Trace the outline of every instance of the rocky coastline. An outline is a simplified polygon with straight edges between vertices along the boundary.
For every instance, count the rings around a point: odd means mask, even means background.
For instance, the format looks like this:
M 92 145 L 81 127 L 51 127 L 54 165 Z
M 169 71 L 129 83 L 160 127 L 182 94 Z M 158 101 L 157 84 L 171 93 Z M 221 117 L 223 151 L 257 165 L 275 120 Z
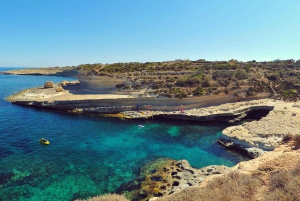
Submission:
M 162 158 L 151 162 L 149 162 L 142 167 L 139 175 L 133 180 L 128 182 L 121 185 L 117 191 L 117 193 L 122 194 L 126 194 L 126 197 L 130 198 L 131 201 L 146 201 L 153 197 L 161 197 L 173 194 L 189 187 L 195 186 L 199 186 L 205 179 L 211 175 L 215 175 L 222 174 L 228 172 L 231 168 L 224 166 L 217 166 L 213 165 L 198 169 L 192 168 L 189 163 L 185 160 L 181 160 L 177 161 L 170 159 L 166 158 Z
M 300 126 L 300 104 L 296 102 L 292 102 L 274 101 L 274 109 L 265 117 L 258 121 L 245 122 L 241 125 L 237 126 L 232 126 L 225 129 L 219 141 L 221 144 L 228 148 L 236 148 L 241 149 L 247 152 L 250 157 L 254 158 L 262 154 L 267 151 L 272 151 L 281 144 L 282 140 L 285 135 L 300 135 L 299 125 Z
M 254 100 L 255 98 L 248 100 L 236 102 L 231 99 L 232 95 L 230 94 L 211 97 L 202 97 L 182 99 L 175 98 L 137 97 L 129 95 L 113 94 L 73 94 L 66 90 L 56 90 L 62 86 L 71 86 L 76 87 L 81 83 L 77 81 L 69 82 L 64 81 L 56 85 L 47 83 L 43 86 L 25 90 L 6 99 L 13 103 L 22 105 L 47 108 L 66 111 L 74 113 L 91 113 L 115 117 L 130 119 L 166 118 L 196 121 L 214 121 L 234 123 L 240 121 L 246 117 L 249 113 L 262 110 L 271 111 L 268 115 L 259 121 L 246 122 L 242 125 L 229 127 L 224 130 L 222 135 L 218 142 L 223 146 L 229 149 L 237 149 L 248 154 L 249 157 L 254 158 L 262 154 L 266 151 L 272 151 L 278 144 L 284 135 L 288 133 L 297 134 L 298 117 L 297 113 L 299 109 L 296 103 L 288 103 L 281 101 L 267 98 Z M 232 102 L 223 103 L 229 100 Z M 286 128 L 283 133 L 282 128 Z
M 168 118 L 197 121 L 220 121 L 232 123 L 240 121 L 244 118 L 251 112 L 263 110 L 270 111 L 268 115 L 257 121 L 245 122 L 241 125 L 229 127 L 222 131 L 222 135 L 218 141 L 221 145 L 229 149 L 237 149 L 245 153 L 251 158 L 256 158 L 276 149 L 281 143 L 284 136 L 288 134 L 299 135 L 300 117 L 300 104 L 296 102 L 285 102 L 268 98 L 247 100 L 243 101 L 222 103 L 222 96 L 216 97 L 216 101 L 208 103 L 210 99 L 199 101 L 202 99 L 182 99 L 144 97 L 138 98 L 129 95 L 107 94 L 96 94 L 80 95 L 72 94 L 67 90 L 57 91 L 55 86 L 46 88 L 43 86 L 25 90 L 6 99 L 13 103 L 28 106 L 40 107 L 61 110 L 76 113 L 91 113 L 130 119 Z M 123 184 L 119 190 L 119 194 L 130 190 L 132 200 L 151 199 L 152 196 L 157 197 L 169 195 L 191 186 L 199 186 L 208 176 L 227 172 L 231 168 L 214 166 L 198 169 L 192 169 L 186 160 L 176 161 L 168 159 L 156 166 L 144 171 L 131 183 Z M 225 100 L 231 97 L 229 93 Z M 61 83 L 56 86 L 64 85 Z

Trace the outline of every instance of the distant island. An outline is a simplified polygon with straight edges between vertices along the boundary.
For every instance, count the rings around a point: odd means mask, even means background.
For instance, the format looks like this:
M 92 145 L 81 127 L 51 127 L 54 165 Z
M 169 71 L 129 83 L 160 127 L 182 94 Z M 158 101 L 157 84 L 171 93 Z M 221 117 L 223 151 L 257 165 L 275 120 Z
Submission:
M 59 83 L 47 82 L 42 86 L 24 90 L 7 98 L 12 103 L 30 106 L 51 108 L 76 113 L 90 113 L 129 119 L 169 118 L 198 121 L 220 121 L 232 123 L 242 121 L 248 114 L 262 110 L 271 111 L 259 121 L 248 122 L 226 128 L 218 141 L 225 148 L 238 150 L 255 159 L 241 163 L 232 168 L 211 168 L 200 170 L 193 170 L 186 161 L 162 161 L 156 168 L 160 175 L 153 173 L 146 172 L 153 175 L 147 184 L 142 182 L 139 188 L 132 188 L 134 182 L 124 186 L 120 193 L 126 193 L 131 188 L 131 193 L 126 195 L 132 200 L 170 200 L 194 194 L 200 200 L 206 200 L 214 198 L 219 201 L 222 196 L 228 196 L 228 200 L 253 200 L 258 197 L 268 200 L 272 200 L 272 196 L 281 195 L 283 200 L 284 196 L 288 196 L 299 200 L 299 193 L 295 195 L 293 189 L 300 189 L 300 184 L 295 182 L 294 178 L 299 178 L 300 163 L 296 160 L 300 155 L 300 104 L 298 103 L 300 90 L 300 60 L 277 60 L 266 62 L 258 62 L 254 60 L 247 62 L 241 62 L 233 59 L 229 61 L 208 61 L 201 59 L 196 61 L 180 60 L 161 62 L 97 64 L 83 64 L 78 66 L 26 69 L 2 72 L 2 74 L 43 75 L 66 76 L 76 77 L 78 81 L 63 81 Z M 116 195 L 107 195 L 114 199 L 127 200 Z M 288 181 L 277 185 L 280 180 L 281 175 Z M 228 190 L 226 186 L 222 184 L 221 179 L 233 188 Z M 242 186 L 248 190 L 238 190 Z M 259 186 L 264 186 L 263 190 L 259 190 Z M 196 193 L 200 188 L 202 193 Z M 171 172 L 168 168 L 175 168 Z M 283 191 L 289 195 L 283 195 Z

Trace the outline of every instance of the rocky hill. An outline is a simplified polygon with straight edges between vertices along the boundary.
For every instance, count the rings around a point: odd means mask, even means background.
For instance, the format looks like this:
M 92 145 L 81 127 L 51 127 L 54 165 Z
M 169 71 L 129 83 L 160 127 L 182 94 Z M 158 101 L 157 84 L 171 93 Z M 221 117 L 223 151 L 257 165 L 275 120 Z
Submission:
M 125 80 L 115 86 L 120 91 L 146 90 L 147 94 L 158 96 L 185 98 L 189 96 L 216 95 L 223 93 L 228 93 L 232 91 L 238 91 L 235 96 L 239 97 L 252 96 L 262 92 L 270 92 L 275 95 L 279 94 L 284 99 L 290 99 L 297 98 L 300 91 L 300 60 L 296 61 L 292 60 L 278 60 L 267 62 L 258 62 L 254 60 L 247 62 L 241 62 L 236 60 L 224 61 L 207 61 L 203 59 L 197 61 L 179 60 L 163 62 L 153 62 L 139 63 L 135 62 L 127 63 L 101 64 L 85 64 L 77 66 L 80 72 L 78 76 L 91 80 L 98 76 L 106 76 Z
M 61 68 L 55 67 L 49 68 L 27 69 L 3 72 L 6 74 L 25 74 L 46 75 L 77 76 L 83 87 L 86 83 L 90 86 L 109 88 L 109 94 L 113 91 L 120 93 L 127 94 L 134 92 L 143 93 L 140 95 L 145 95 L 155 97 L 172 97 L 183 98 L 196 96 L 226 94 L 232 92 L 236 94 L 237 99 L 249 96 L 254 96 L 259 93 L 264 92 L 269 92 L 278 97 L 291 100 L 297 99 L 300 92 L 300 60 L 296 61 L 292 59 L 288 60 L 277 60 L 266 62 L 258 62 L 254 60 L 245 62 L 235 60 L 225 61 L 208 61 L 201 59 L 196 61 L 184 60 L 180 60 L 161 62 L 147 62 L 143 63 L 135 62 L 123 63 L 103 64 L 99 63 L 93 64 L 84 64 L 77 66 L 69 66 Z

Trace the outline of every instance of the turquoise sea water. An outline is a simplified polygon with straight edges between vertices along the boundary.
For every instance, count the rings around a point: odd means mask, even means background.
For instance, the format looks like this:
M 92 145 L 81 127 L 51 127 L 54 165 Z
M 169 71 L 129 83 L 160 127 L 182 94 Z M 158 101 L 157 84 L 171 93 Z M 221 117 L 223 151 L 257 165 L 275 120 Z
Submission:
M 244 159 L 223 149 L 215 141 L 227 125 L 218 123 L 205 123 L 169 120 L 157 120 L 137 121 L 69 114 L 62 112 L 14 105 L 4 100 L 8 96 L 28 87 L 41 86 L 46 81 L 50 80 L 56 82 L 64 80 L 75 80 L 73 78 L 42 76 L 26 76 L 0 75 L 0 87 L 1 91 L 0 108 L 0 200 L 24 200 L 28 201 L 39 200 L 71 200 L 113 192 L 123 183 L 132 180 L 138 173 L 140 167 L 147 162 L 163 157 L 179 160 L 184 159 L 188 160 L 193 167 L 198 168 L 214 164 L 232 166 Z M 49 146 L 42 145 L 37 141 L 43 137 L 49 139 L 51 143 Z M 143 124 L 144 128 L 139 128 L 138 124 Z M 0 72 L 6 69 L 0 67 Z

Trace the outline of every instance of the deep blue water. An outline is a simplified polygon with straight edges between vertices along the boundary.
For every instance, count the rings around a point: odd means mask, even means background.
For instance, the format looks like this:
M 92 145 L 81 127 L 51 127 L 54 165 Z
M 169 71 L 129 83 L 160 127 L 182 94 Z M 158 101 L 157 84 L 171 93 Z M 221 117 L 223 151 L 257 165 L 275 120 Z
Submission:
M 123 183 L 131 180 L 138 174 L 139 168 L 145 163 L 163 157 L 179 160 L 184 159 L 188 160 L 193 167 L 198 168 L 210 165 L 223 165 L 232 166 L 244 159 L 225 150 L 215 142 L 223 129 L 229 125 L 217 123 L 213 124 L 170 120 L 157 120 L 137 121 L 69 114 L 67 113 L 14 105 L 4 100 L 8 96 L 21 90 L 35 86 L 41 86 L 46 81 L 50 80 L 56 82 L 64 80 L 75 80 L 73 78 L 46 76 L 26 76 L 0 75 L 0 87 L 1 91 L 0 106 L 0 200 L 24 200 L 28 201 L 39 200 L 71 200 L 113 192 Z M 43 137 L 49 139 L 51 144 L 47 146 L 41 144 L 37 141 Z M 144 128 L 139 129 L 138 124 L 143 124 Z M 0 71 L 7 70 L 0 67 Z

